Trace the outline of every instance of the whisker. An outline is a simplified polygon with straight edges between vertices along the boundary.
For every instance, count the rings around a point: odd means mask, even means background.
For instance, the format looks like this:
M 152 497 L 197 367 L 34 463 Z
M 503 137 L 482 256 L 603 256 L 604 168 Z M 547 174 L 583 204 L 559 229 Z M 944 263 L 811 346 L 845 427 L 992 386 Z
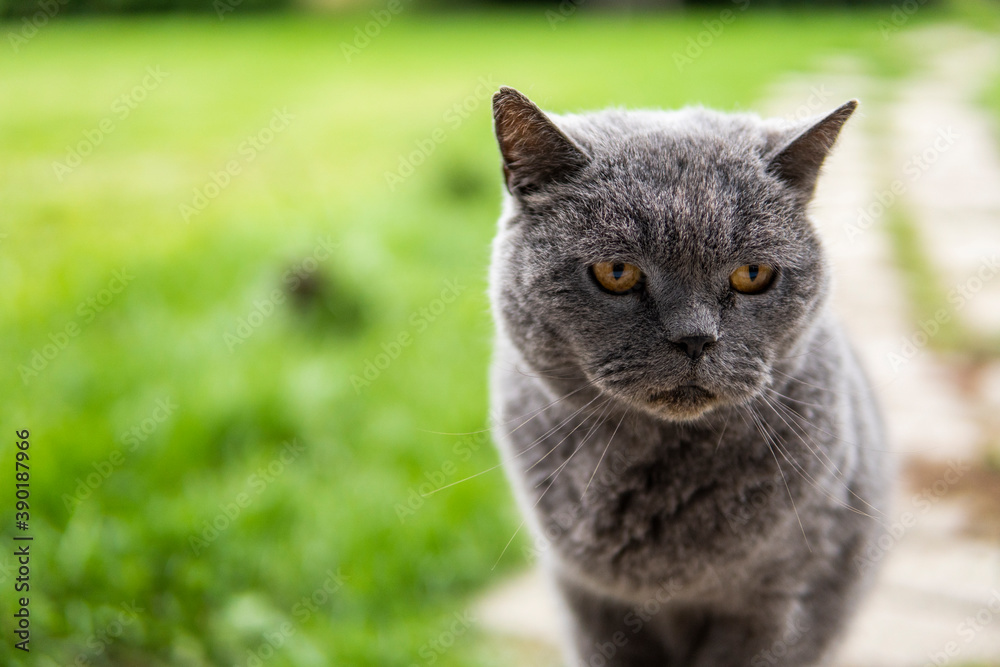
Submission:
M 803 415 L 789 406 L 775 400 L 774 403 L 788 414 L 793 415 L 801 420 L 811 428 L 827 435 L 849 446 L 860 449 L 868 449 L 875 451 L 891 453 L 894 450 L 875 448 L 848 440 L 826 430 L 819 426 L 812 423 Z M 769 388 L 764 388 L 768 391 L 774 393 L 783 398 L 799 403 L 804 403 L 796 400 L 776 392 Z M 816 408 L 822 406 L 812 406 Z
M 540 503 L 549 489 L 553 487 L 560 471 L 567 465 L 575 454 L 579 450 L 579 446 L 556 471 L 556 476 L 552 481 L 542 492 L 536 501 L 532 506 L 531 510 L 534 511 Z M 493 572 L 505 553 L 524 524 L 523 519 L 512 536 L 507 542 L 498 558 L 491 569 Z M 610 402 L 610 398 L 607 400 Z
M 515 432 L 524 425 L 531 421 L 535 417 L 544 411 L 558 404 L 568 398 L 583 390 L 593 386 L 603 377 L 598 377 L 593 380 L 531 412 L 516 416 L 508 420 L 480 430 L 467 432 L 445 432 L 417 429 L 418 431 L 431 434 L 454 436 L 464 436 L 473 435 L 490 432 L 499 427 L 506 426 L 530 414 L 524 422 L 506 434 L 508 436 Z
M 747 406 L 750 411 L 751 416 L 757 429 L 765 439 L 765 443 L 773 457 L 777 466 L 780 475 L 786 488 L 787 493 L 808 550 L 812 553 L 812 549 L 802 523 L 787 482 L 782 469 L 773 448 L 771 446 L 769 438 L 761 427 L 751 406 Z
M 556 431 L 570 421 L 574 417 L 599 398 L 599 394 L 571 414 L 558 424 L 552 427 L 524 449 L 508 459 L 501 459 L 501 462 L 487 469 L 474 474 L 461 480 L 451 483 L 430 491 L 425 494 L 421 494 L 422 497 L 428 497 L 440 491 L 475 478 L 490 471 L 495 470 L 513 461 L 528 452 L 542 442 L 547 437 Z
M 530 471 L 545 459 L 561 445 L 568 438 L 586 422 L 590 415 L 584 418 L 544 455 L 527 468 L 525 472 Z M 529 448 L 524 450 L 521 454 L 536 446 L 566 423 L 574 416 L 599 398 L 601 396 L 597 396 L 584 406 L 575 412 L 558 426 L 551 429 L 545 434 L 536 440 Z M 605 404 L 601 405 L 605 405 L 612 399 L 608 398 Z
M 507 550 L 521 529 L 526 521 L 522 520 L 510 538 L 505 545 L 501 553 L 498 557 L 496 561 L 491 568 L 491 572 L 494 571 L 497 566 L 502 559 Z
M 886 526 L 876 517 L 850 505 L 833 495 L 822 487 L 816 479 L 807 471 L 783 448 L 778 440 L 777 433 L 772 430 L 773 439 L 771 440 L 781 455 L 803 479 L 810 483 L 813 487 L 823 495 L 844 509 L 873 520 L 881 526 Z M 768 425 L 761 419 L 761 424 L 766 427 Z
M 585 379 L 588 372 L 593 372 L 601 368 L 605 363 L 601 361 L 588 364 L 576 363 L 533 371 L 528 369 L 522 368 L 519 364 L 513 363 L 504 364 L 513 372 L 526 377 L 560 379 Z M 574 371 L 574 375 L 557 375 L 564 372 Z
M 728 425 L 732 416 L 732 411 L 730 411 L 727 417 L 715 449 L 713 452 L 713 456 L 716 454 L 721 446 L 723 439 L 728 428 Z
M 839 396 L 846 396 L 851 395 L 846 391 L 840 391 L 810 383 L 806 381 L 782 371 L 776 368 L 772 368 L 771 370 L 791 380 L 810 387 Z M 870 394 L 875 389 L 886 387 L 896 382 L 899 379 L 895 377 L 888 381 L 875 385 L 865 386 L 864 391 Z
M 787 396 L 779 392 L 771 387 L 765 387 L 766 390 L 780 397 L 785 399 L 805 406 L 818 408 L 823 409 L 826 407 L 819 404 L 804 401 Z
M 862 503 L 870 508 L 875 512 L 887 518 L 886 514 L 854 492 L 843 480 L 843 473 L 819 444 L 815 442 L 805 429 L 800 425 L 798 425 L 799 431 L 815 445 L 816 449 L 823 454 L 829 462 L 829 465 L 825 464 L 813 448 L 799 435 L 799 439 L 816 458 L 822 464 L 831 472 L 836 471 L 835 477 L 845 490 Z M 762 396 L 766 404 L 795 434 L 795 427 L 786 420 L 776 409 L 775 405 L 781 406 L 781 404 L 772 401 L 765 396 Z M 833 470 L 829 467 L 832 466 Z
M 627 408 L 623 413 L 604 450 L 581 496 L 581 501 L 583 500 L 593 481 L 604 458 L 608 451 L 615 436 L 628 412 Z
M 784 372 L 776 368 L 772 368 L 772 371 L 781 375 L 791 380 L 810 387 L 839 396 L 843 396 L 844 392 L 831 389 L 828 387 L 823 387 L 806 381 L 792 375 Z
M 485 474 L 503 466 L 505 462 L 501 461 L 502 462 L 467 477 L 434 489 L 426 493 L 422 493 L 421 497 L 426 498 L 437 493 Z
M 567 464 L 574 454 L 583 447 L 595 431 L 604 421 L 604 416 L 613 401 L 610 397 L 602 404 L 602 409 L 601 414 L 578 445 L 566 460 L 556 471 Z M 560 445 L 590 417 L 588 416 L 553 448 L 548 453 L 533 464 L 526 470 L 530 470 L 536 466 L 550 454 Z M 537 488 L 556 472 L 555 471 L 545 477 L 534 486 Z
M 792 430 L 793 434 L 799 436 L 801 442 L 806 445 L 810 452 L 817 456 L 811 447 L 799 434 L 805 435 L 816 448 L 821 452 L 839 476 L 843 476 L 842 472 L 825 451 L 819 444 L 815 442 L 805 429 L 800 425 L 794 426 L 785 419 L 781 414 L 777 412 L 776 406 L 780 407 L 784 407 L 780 402 L 773 400 L 762 394 L 761 398 L 764 402 L 782 421 L 787 426 Z

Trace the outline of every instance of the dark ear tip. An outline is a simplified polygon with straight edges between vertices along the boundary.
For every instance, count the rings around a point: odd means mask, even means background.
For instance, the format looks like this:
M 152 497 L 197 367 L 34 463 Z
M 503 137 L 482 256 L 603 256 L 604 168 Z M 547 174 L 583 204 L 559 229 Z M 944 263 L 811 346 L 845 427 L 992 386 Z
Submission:
M 838 108 L 834 113 L 848 117 L 853 114 L 859 105 L 859 100 L 855 98 L 848 101 Z
M 503 104 L 509 101 L 516 100 L 526 100 L 525 96 L 515 89 L 507 86 L 501 86 L 499 90 L 493 95 L 492 101 L 494 109 Z

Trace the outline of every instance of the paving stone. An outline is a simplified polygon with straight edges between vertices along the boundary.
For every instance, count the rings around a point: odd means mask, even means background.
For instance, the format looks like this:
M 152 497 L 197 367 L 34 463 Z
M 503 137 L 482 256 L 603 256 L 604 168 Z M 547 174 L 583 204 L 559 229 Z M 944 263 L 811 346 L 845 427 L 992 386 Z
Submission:
M 903 86 L 891 112 L 894 134 L 893 151 L 896 169 L 893 177 L 907 180 L 906 172 L 919 172 L 919 178 L 905 195 L 906 206 L 949 290 L 957 288 L 949 308 L 980 333 L 993 334 L 1000 330 L 1000 166 L 1000 145 L 996 120 L 978 104 L 987 86 L 992 85 L 1000 62 L 1000 43 L 962 30 L 921 30 L 907 36 L 922 72 L 916 80 Z M 939 47 L 928 49 L 928 42 Z

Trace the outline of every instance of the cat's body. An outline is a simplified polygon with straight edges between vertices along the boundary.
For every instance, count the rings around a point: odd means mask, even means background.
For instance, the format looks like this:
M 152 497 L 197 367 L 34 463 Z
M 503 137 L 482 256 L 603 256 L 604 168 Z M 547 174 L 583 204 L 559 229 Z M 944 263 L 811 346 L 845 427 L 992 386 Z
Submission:
M 512 482 L 570 614 L 573 665 L 720 667 L 821 664 L 867 580 L 856 564 L 883 519 L 884 481 L 881 426 L 864 377 L 826 302 L 828 269 L 805 211 L 822 161 L 854 105 L 848 104 L 813 126 L 798 127 L 699 110 L 676 112 L 609 112 L 550 120 L 515 90 L 502 89 L 493 104 L 509 192 L 494 249 L 491 291 L 499 333 L 493 373 L 493 407 L 502 425 L 495 430 Z M 772 280 L 761 290 L 746 281 L 768 274 Z

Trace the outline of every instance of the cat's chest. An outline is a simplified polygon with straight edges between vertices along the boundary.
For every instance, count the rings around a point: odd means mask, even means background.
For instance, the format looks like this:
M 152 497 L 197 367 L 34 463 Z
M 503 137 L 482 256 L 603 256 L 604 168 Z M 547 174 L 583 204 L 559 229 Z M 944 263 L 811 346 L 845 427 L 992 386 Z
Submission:
M 756 431 L 746 432 L 733 428 L 722 434 L 716 429 L 628 428 L 605 424 L 592 428 L 557 428 L 553 431 L 521 435 L 525 440 L 518 457 L 526 486 L 543 512 L 565 511 L 568 504 L 583 519 L 589 519 L 594 526 L 630 526 L 634 523 L 658 523 L 671 520 L 682 520 L 688 511 L 715 505 L 721 508 L 741 502 L 747 491 L 773 476 L 776 470 L 775 461 Z
M 677 576 L 686 581 L 703 576 L 705 568 L 720 567 L 725 562 L 747 558 L 765 533 L 778 523 L 771 515 L 781 503 L 757 502 L 763 509 L 752 515 L 745 508 L 754 506 L 756 496 L 773 501 L 775 487 L 770 480 L 773 463 L 748 457 L 712 456 L 712 449 L 696 443 L 683 443 L 641 456 L 622 457 L 608 467 L 608 476 L 595 479 L 582 495 L 576 483 L 552 490 L 558 501 L 539 503 L 544 534 L 564 563 L 591 577 L 630 589 Z M 606 455 L 603 465 L 612 464 Z
M 563 469 L 551 474 L 538 473 L 530 484 L 536 494 L 539 509 L 550 523 L 561 520 L 563 537 L 571 541 L 589 544 L 606 544 L 611 551 L 637 541 L 647 544 L 680 545 L 695 543 L 708 544 L 722 534 L 733 532 L 740 520 L 746 525 L 747 507 L 759 504 L 760 495 L 772 500 L 780 478 L 774 459 L 764 445 L 734 432 L 720 447 L 717 434 L 642 433 L 620 441 L 618 448 L 570 455 L 559 464 Z
M 725 507 L 739 496 L 743 487 L 752 481 L 757 465 L 738 462 L 730 457 L 716 456 L 704 441 L 675 440 L 669 443 L 647 448 L 639 454 L 624 452 L 617 461 L 617 466 L 591 484 L 591 488 L 581 497 L 582 519 L 594 533 L 658 531 L 669 528 L 670 524 L 682 524 L 692 516 L 701 516 Z

